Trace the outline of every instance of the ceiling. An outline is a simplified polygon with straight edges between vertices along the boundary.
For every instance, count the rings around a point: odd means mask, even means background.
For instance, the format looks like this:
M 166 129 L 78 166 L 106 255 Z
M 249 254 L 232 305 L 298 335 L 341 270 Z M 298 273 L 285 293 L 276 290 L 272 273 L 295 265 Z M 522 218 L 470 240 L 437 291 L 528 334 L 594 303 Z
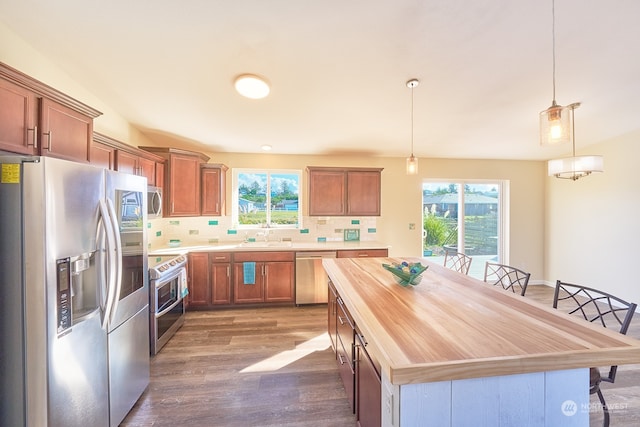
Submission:
M 416 77 L 421 83 L 414 91 L 414 153 L 420 157 L 516 159 L 544 159 L 570 154 L 571 147 L 540 147 L 537 115 L 552 102 L 552 27 L 551 0 L 320 0 L 171 0 L 0 0 L 0 21 L 143 132 L 163 144 L 176 139 L 209 151 L 257 153 L 263 144 L 272 144 L 273 153 L 306 154 L 354 154 L 378 156 L 407 156 L 411 149 L 411 92 L 405 81 Z M 556 0 L 556 100 L 562 105 L 582 101 L 576 113 L 576 149 L 638 130 L 640 106 L 640 2 L 636 0 Z M 233 78 L 246 72 L 264 76 L 271 84 L 271 96 L 260 101 L 240 97 L 233 89 Z

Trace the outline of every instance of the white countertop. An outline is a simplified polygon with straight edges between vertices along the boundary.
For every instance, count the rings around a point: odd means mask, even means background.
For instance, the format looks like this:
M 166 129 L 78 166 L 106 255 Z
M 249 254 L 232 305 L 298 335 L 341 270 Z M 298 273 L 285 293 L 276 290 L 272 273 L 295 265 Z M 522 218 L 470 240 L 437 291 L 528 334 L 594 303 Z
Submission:
M 389 249 L 389 245 L 375 241 L 350 241 L 346 242 L 342 241 L 316 242 L 291 242 L 269 241 L 267 242 L 223 242 L 210 244 L 194 243 L 185 242 L 176 248 L 171 248 L 167 246 L 160 246 L 149 249 L 148 255 L 152 256 L 161 255 L 181 255 L 193 252 L 231 251 L 235 252 L 242 251 L 293 251 L 297 252 L 326 250 L 330 251 L 339 250 Z

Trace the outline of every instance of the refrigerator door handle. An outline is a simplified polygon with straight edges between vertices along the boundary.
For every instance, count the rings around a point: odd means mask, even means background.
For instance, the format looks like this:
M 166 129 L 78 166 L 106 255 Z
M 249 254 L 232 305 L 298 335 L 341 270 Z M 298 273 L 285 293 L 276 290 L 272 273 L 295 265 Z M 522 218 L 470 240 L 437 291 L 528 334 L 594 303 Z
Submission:
M 116 288 L 116 279 L 115 268 L 116 262 L 114 258 L 115 239 L 108 209 L 106 203 L 100 199 L 99 208 L 101 217 L 100 221 L 106 240 L 106 247 L 104 250 L 107 254 L 105 259 L 101 263 L 103 268 L 101 274 L 102 283 L 101 290 L 101 302 L 104 308 L 101 327 L 106 330 L 112 310 L 113 295 Z
M 107 207 L 110 214 L 111 226 L 115 239 L 115 255 L 116 261 L 115 270 L 115 289 L 112 298 L 112 308 L 110 312 L 109 321 L 111 324 L 117 311 L 118 304 L 122 283 L 122 271 L 123 267 L 122 260 L 122 247 L 116 211 L 111 199 L 107 198 Z

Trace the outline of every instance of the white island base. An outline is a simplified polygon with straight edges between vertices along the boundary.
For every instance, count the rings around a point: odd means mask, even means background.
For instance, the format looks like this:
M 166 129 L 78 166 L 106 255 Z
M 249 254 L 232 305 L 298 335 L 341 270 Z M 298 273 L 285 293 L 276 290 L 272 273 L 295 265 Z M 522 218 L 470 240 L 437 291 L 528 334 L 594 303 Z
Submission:
M 556 427 L 589 426 L 589 368 L 576 369 L 457 380 L 415 384 L 393 385 L 383 373 L 382 378 L 382 427 L 395 427 L 460 427 L 464 426 L 475 427 L 510 427 L 514 426 L 521 427 L 535 426 Z

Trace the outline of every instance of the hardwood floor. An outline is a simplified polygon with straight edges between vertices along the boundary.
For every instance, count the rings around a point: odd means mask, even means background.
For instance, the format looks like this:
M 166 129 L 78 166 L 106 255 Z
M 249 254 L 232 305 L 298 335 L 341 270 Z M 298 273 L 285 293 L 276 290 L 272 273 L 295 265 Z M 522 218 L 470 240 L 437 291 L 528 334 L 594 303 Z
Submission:
M 125 427 L 170 426 L 182 425 L 190 427 L 304 426 L 355 426 L 355 418 L 349 407 L 326 332 L 326 305 L 313 306 L 188 312 L 185 324 L 152 361 L 150 385 L 121 425 Z M 640 426 L 640 365 L 620 366 L 615 384 L 603 384 L 602 389 L 611 410 L 611 426 L 632 427 Z M 551 306 L 553 289 L 545 286 L 529 286 L 526 297 Z M 591 427 L 602 425 L 602 412 L 595 394 L 589 407 Z M 636 314 L 627 335 L 640 339 L 640 315 Z
M 230 426 L 355 426 L 355 416 L 351 413 L 327 334 L 327 305 L 314 306 L 256 309 L 242 309 L 187 313 L 185 324 L 151 362 L 151 380 L 148 388 L 121 425 L 126 426 Z

